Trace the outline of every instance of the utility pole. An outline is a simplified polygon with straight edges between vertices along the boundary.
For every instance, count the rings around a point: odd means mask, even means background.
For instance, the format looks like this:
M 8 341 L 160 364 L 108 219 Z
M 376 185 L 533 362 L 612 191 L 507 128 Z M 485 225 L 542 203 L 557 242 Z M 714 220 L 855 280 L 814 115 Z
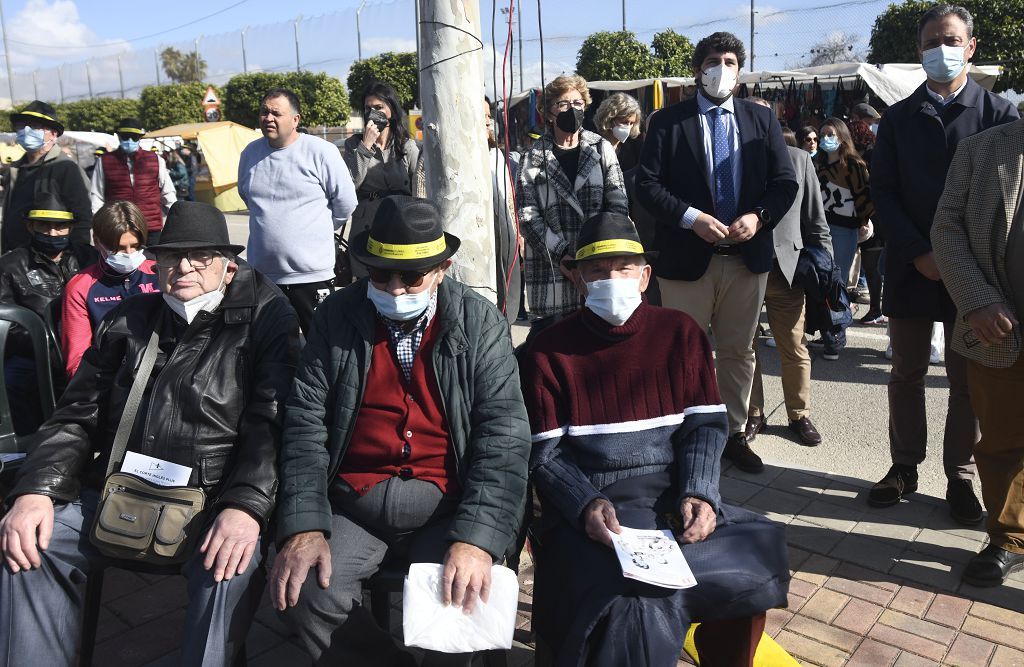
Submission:
M 519 77 L 520 90 L 525 90 L 525 83 L 523 77 L 523 47 L 522 32 L 521 1 L 516 3 L 518 39 Z
M 246 34 L 249 30 L 249 26 L 246 26 L 241 32 L 242 61 L 243 67 L 243 73 L 247 73 L 247 65 L 246 42 Z
M 497 276 L 491 177 L 483 114 L 484 82 L 479 1 L 473 0 L 455 3 L 418 0 L 421 27 L 418 48 L 420 56 L 420 94 L 424 120 L 423 139 L 427 196 L 440 206 L 445 229 L 462 239 L 461 248 L 454 258 L 454 277 L 475 290 L 494 304 L 497 297 Z
M 302 15 L 300 14 L 295 20 L 293 24 L 293 28 L 296 62 L 296 72 L 301 72 L 299 39 L 299 25 L 302 20 Z
M 34 70 L 32 73 L 33 86 L 34 94 L 34 99 L 39 99 L 38 87 L 37 76 L 38 70 Z
M 57 67 L 60 98 L 61 103 L 64 104 L 64 91 L 62 75 L 63 71 L 63 63 Z
M 360 21 L 361 13 L 366 4 L 366 0 L 362 0 L 362 1 L 356 11 L 357 44 L 357 60 L 362 60 L 361 39 L 361 26 Z M 417 1 L 417 8 L 418 6 L 418 0 Z
M 749 51 L 750 55 L 749 62 L 749 71 L 754 72 L 754 64 L 755 52 L 754 48 L 755 30 L 755 0 L 751 0 L 750 5 L 750 40 Z
M 124 83 L 122 67 L 122 58 L 121 53 L 117 55 L 118 72 L 119 76 L 120 94 L 121 99 L 124 99 L 125 95 Z
M 156 77 L 156 84 L 160 86 L 160 51 L 159 47 L 154 50 L 154 61 Z
M 626 16 L 626 0 L 622 0 L 621 4 L 622 10 L 622 31 L 625 32 L 627 28 L 626 27 L 627 23 Z
M 85 65 L 87 77 L 87 81 L 90 100 L 93 96 L 93 89 L 92 85 L 91 74 L 90 61 L 86 59 Z
M 13 110 L 15 102 L 13 83 L 13 79 L 11 67 L 11 61 L 5 23 L 3 8 L 3 1 L 0 0 L 0 30 L 4 44 L 4 53 L 10 99 L 10 105 Z
M 200 83 L 202 79 L 200 72 L 201 69 L 200 64 L 200 42 L 204 35 L 201 35 L 194 40 L 195 50 L 194 49 L 195 71 L 195 80 Z

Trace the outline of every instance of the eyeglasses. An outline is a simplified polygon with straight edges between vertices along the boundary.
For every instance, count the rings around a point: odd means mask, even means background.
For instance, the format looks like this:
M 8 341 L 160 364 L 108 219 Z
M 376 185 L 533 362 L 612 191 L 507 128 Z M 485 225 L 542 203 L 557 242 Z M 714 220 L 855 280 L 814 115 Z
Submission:
M 570 101 L 563 100 L 552 104 L 560 111 L 565 111 L 571 108 L 579 110 L 584 110 L 586 105 L 583 99 L 579 99 Z
M 215 258 L 224 256 L 220 253 L 212 250 L 198 249 L 200 250 L 191 250 L 184 252 L 160 251 L 156 256 L 155 262 L 158 267 L 167 269 L 174 268 L 180 265 L 182 259 L 186 259 L 193 268 L 202 269 L 209 267 Z
M 410 287 L 418 287 L 422 284 L 425 277 L 430 271 L 425 272 L 409 271 L 399 272 L 376 268 L 366 267 L 370 280 L 376 283 L 389 284 L 393 275 L 398 275 L 405 286 Z

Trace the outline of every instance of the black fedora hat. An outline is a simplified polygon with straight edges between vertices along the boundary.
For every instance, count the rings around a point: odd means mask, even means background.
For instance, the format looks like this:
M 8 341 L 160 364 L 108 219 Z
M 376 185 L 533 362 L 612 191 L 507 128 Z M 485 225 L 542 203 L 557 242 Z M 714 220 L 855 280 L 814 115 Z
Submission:
M 64 134 L 64 127 L 58 119 L 54 108 L 49 104 L 35 99 L 19 112 L 11 113 L 10 118 L 12 125 L 16 124 L 20 121 L 28 123 L 33 122 L 41 122 L 55 130 L 58 136 Z
M 585 221 L 580 230 L 577 240 L 577 249 L 574 257 L 566 261 L 567 266 L 573 267 L 579 261 L 612 257 L 644 255 L 649 261 L 657 256 L 656 252 L 646 251 L 640 241 L 639 235 L 632 220 L 624 214 L 608 212 L 601 212 Z
M 57 195 L 49 192 L 41 191 L 34 198 L 32 207 L 26 214 L 25 218 L 26 222 L 44 222 L 52 224 L 61 224 L 70 225 L 74 219 L 74 215 Z
M 158 244 L 147 246 L 147 252 L 166 250 L 184 250 L 200 248 L 207 248 L 225 250 L 235 254 L 244 251 L 244 246 L 230 243 L 226 220 L 223 213 L 213 206 L 205 203 L 180 200 L 171 205 Z
M 141 136 L 145 134 L 145 130 L 140 120 L 132 117 L 124 118 L 119 121 L 115 130 L 115 134 L 128 134 Z
M 430 269 L 454 255 L 461 243 L 458 237 L 443 231 L 440 209 L 433 201 L 404 195 L 393 195 L 381 198 L 369 229 L 357 235 L 350 244 L 350 254 L 357 260 L 368 267 L 399 271 L 413 271 Z

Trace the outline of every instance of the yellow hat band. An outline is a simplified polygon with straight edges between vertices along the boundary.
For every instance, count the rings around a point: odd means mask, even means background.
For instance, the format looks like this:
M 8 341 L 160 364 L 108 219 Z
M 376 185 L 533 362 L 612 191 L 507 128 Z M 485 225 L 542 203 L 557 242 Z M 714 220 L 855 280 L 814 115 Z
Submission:
M 50 122 L 55 123 L 59 123 L 56 119 L 41 113 L 30 111 L 21 111 L 14 115 L 27 115 L 36 117 L 41 118 Z
M 595 255 L 614 252 L 618 253 L 643 254 L 644 250 L 643 245 L 635 241 L 623 239 L 611 239 L 609 240 L 598 241 L 585 246 L 577 251 L 575 255 L 575 260 L 583 260 Z
M 435 256 L 445 251 L 446 247 L 446 241 L 443 234 L 436 241 L 414 244 L 392 244 L 382 243 L 370 237 L 367 242 L 367 250 L 370 254 L 387 259 L 409 260 L 426 258 Z
M 115 131 L 118 133 L 141 134 L 139 135 L 145 134 L 144 130 L 139 128 L 125 127 L 120 127 Z
M 74 216 L 73 212 L 52 210 L 29 210 L 27 217 L 30 219 L 44 218 L 66 220 L 73 220 Z

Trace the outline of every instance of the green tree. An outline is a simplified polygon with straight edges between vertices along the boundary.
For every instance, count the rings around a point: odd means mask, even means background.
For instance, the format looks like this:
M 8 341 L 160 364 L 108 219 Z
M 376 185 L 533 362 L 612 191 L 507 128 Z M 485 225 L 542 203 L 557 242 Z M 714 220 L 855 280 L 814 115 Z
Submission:
M 695 47 L 686 36 L 680 35 L 671 29 L 667 29 L 654 35 L 652 42 L 654 57 L 659 64 L 660 76 L 669 77 L 685 77 L 692 76 L 692 63 Z
M 203 122 L 204 118 L 201 104 L 209 84 L 196 82 L 144 87 L 139 97 L 139 114 L 143 123 L 147 129 L 154 130 L 177 124 Z M 218 96 L 223 99 L 222 92 L 215 87 Z
M 1024 20 L 1024 0 L 958 0 L 974 17 L 974 33 L 978 40 L 978 47 L 974 57 L 975 63 L 1005 62 L 1003 74 L 997 80 L 994 90 L 1000 92 L 1010 89 L 1024 90 Z M 876 18 L 871 34 L 869 60 L 874 63 L 919 62 L 917 24 L 922 14 L 936 3 L 931 0 L 906 0 L 900 4 L 892 4 Z
M 161 65 L 166 75 L 175 83 L 201 82 L 206 76 L 207 70 L 207 62 L 196 52 L 182 52 L 172 47 L 166 47 L 160 54 Z
M 288 88 L 297 94 L 302 110 L 301 124 L 305 126 L 338 125 L 346 123 L 351 111 L 347 93 L 341 81 L 322 72 L 318 73 L 304 71 L 287 73 L 263 72 L 238 75 L 230 79 L 224 87 L 224 109 L 226 119 L 251 127 L 257 127 L 259 106 L 266 91 L 276 87 Z
M 638 39 L 632 31 L 621 31 L 615 32 L 601 31 L 592 34 L 585 39 L 579 50 L 577 58 L 576 72 L 588 81 L 645 79 L 660 76 L 662 63 L 656 58 L 649 47 Z
M 350 68 L 346 83 L 349 93 L 349 99 L 352 109 L 361 115 L 363 107 L 362 93 L 370 82 L 377 80 L 386 82 L 393 86 L 403 106 L 407 110 L 418 104 L 419 98 L 418 72 L 415 52 L 385 52 L 375 56 L 354 62 Z
M 124 99 L 105 97 L 100 97 L 69 102 L 56 105 L 55 111 L 67 129 L 87 131 L 113 132 L 121 119 L 128 117 L 139 117 L 139 101 L 132 99 Z

